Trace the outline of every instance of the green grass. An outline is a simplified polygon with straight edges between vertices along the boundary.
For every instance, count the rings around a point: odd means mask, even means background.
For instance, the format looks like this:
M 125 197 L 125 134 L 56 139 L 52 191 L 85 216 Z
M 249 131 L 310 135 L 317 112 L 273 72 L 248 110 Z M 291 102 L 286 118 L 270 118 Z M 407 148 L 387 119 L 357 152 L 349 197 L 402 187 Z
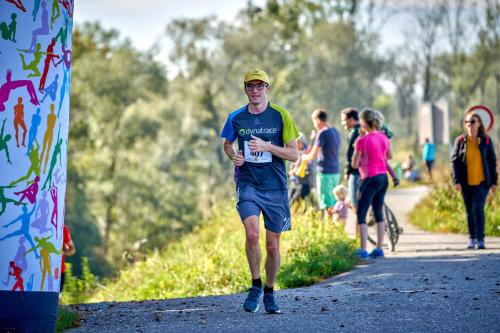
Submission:
M 61 300 L 62 304 L 69 304 L 84 303 L 94 294 L 99 284 L 98 278 L 91 272 L 89 265 L 89 261 L 87 257 L 82 257 L 82 261 L 81 265 L 82 269 L 82 276 L 79 278 L 72 273 L 72 266 L 70 263 L 66 263 L 66 270 L 64 290 L 61 294 Z
M 444 183 L 433 188 L 427 197 L 422 200 L 414 209 L 410 214 L 410 222 L 427 231 L 459 233 L 468 234 L 468 230 L 462 195 L 456 191 L 450 183 Z M 500 194 L 499 191 L 493 195 L 490 191 L 485 209 L 486 217 L 485 234 L 488 236 L 500 236 Z
M 79 325 L 79 321 L 80 317 L 78 313 L 73 311 L 68 308 L 64 306 L 59 306 L 58 311 L 58 318 L 56 324 L 56 332 L 62 332 L 66 329 L 78 327 Z
M 234 203 L 222 204 L 215 208 L 208 219 L 192 233 L 168 245 L 165 251 L 151 253 L 148 259 L 122 270 L 116 280 L 100 285 L 94 295 L 87 302 L 143 300 L 226 294 L 245 291 L 249 286 L 250 276 L 244 249 L 245 240 L 244 229 L 234 209 Z M 355 244 L 340 230 L 334 226 L 322 222 L 321 217 L 313 212 L 294 215 L 292 224 L 293 230 L 282 234 L 281 243 L 282 265 L 278 276 L 277 285 L 279 289 L 308 285 L 328 277 L 351 269 L 357 262 L 355 254 Z M 264 242 L 264 231 L 262 226 L 261 235 L 261 247 Z

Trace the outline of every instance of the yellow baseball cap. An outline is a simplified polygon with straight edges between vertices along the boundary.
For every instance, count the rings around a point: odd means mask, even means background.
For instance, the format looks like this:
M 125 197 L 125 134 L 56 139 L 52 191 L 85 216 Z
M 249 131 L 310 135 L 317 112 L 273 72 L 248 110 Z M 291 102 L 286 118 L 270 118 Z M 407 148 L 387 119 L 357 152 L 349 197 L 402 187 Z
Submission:
M 253 70 L 246 73 L 244 77 L 244 83 L 246 83 L 253 80 L 259 80 L 268 84 L 270 84 L 269 78 L 266 72 L 260 69 L 255 69 L 257 70 Z

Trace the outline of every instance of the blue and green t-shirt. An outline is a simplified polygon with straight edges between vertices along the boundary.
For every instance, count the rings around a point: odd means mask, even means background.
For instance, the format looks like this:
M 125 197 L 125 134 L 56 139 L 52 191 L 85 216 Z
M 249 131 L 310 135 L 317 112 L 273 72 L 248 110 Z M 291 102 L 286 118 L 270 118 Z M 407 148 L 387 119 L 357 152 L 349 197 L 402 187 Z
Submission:
M 253 114 L 248 111 L 248 104 L 230 114 L 221 133 L 221 137 L 226 139 L 231 142 L 238 140 L 238 150 L 243 152 L 245 159 L 245 163 L 240 167 L 237 182 L 237 187 L 243 187 L 247 185 L 253 186 L 260 190 L 277 189 L 287 189 L 287 175 L 284 160 L 273 155 L 269 152 L 251 153 L 248 145 L 251 139 L 251 134 L 265 141 L 281 147 L 291 142 L 299 137 L 299 133 L 290 113 L 286 110 L 270 102 L 267 108 L 261 113 L 257 114 Z

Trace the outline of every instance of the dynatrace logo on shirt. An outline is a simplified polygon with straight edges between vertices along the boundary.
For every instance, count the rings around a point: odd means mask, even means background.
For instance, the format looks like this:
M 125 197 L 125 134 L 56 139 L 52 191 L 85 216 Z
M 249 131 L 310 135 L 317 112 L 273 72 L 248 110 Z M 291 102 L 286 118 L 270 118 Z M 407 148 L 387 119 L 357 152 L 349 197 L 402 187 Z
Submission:
M 260 127 L 262 128 L 248 129 L 241 128 L 239 131 L 239 135 L 242 136 L 249 135 L 268 134 L 275 134 L 279 131 L 278 130 L 277 128 L 264 128 Z

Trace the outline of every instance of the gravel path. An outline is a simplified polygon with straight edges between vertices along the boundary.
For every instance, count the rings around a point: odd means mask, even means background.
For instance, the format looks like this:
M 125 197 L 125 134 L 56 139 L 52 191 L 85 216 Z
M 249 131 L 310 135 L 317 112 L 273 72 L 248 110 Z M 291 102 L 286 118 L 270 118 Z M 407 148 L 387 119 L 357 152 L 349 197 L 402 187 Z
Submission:
M 395 253 L 386 252 L 386 258 L 369 261 L 344 274 L 332 278 L 310 287 L 277 291 L 277 298 L 284 314 L 278 315 L 266 315 L 262 308 L 255 314 L 245 313 L 241 307 L 245 294 L 166 300 L 118 303 L 103 303 L 72 306 L 82 314 L 82 326 L 70 332 L 188 332 L 197 331 L 226 332 L 277 331 L 282 332 L 325 331 L 358 332 L 362 330 L 373 332 L 500 332 L 500 238 L 486 238 L 487 250 L 476 251 L 464 250 L 467 239 L 466 235 L 440 234 L 425 233 L 406 223 L 406 215 L 425 193 L 426 189 L 421 187 L 390 192 L 386 201 L 393 210 L 404 229 Z

